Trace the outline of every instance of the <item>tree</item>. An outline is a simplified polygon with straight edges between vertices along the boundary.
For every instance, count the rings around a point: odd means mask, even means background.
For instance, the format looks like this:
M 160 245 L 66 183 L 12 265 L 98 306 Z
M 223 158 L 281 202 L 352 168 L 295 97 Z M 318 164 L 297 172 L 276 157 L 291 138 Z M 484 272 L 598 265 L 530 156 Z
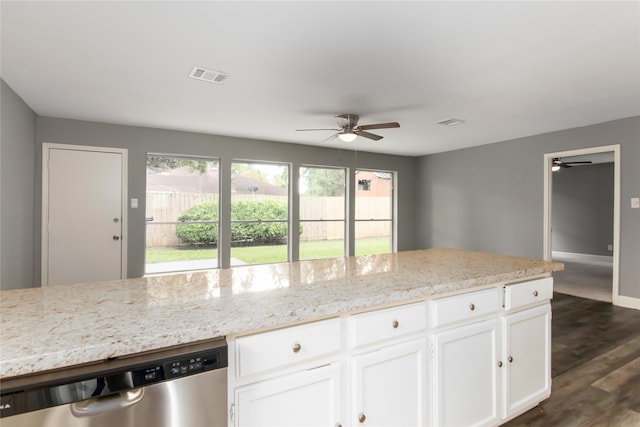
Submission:
M 304 181 L 306 185 L 306 192 L 308 195 L 321 196 L 343 196 L 345 192 L 345 173 L 343 169 L 317 168 L 310 167 L 301 169 L 301 177 Z
M 208 164 L 216 162 L 198 159 L 183 159 L 164 156 L 155 156 L 151 155 L 147 157 L 147 168 L 155 172 L 161 172 L 189 165 L 191 172 L 198 171 L 202 174 L 206 172 Z

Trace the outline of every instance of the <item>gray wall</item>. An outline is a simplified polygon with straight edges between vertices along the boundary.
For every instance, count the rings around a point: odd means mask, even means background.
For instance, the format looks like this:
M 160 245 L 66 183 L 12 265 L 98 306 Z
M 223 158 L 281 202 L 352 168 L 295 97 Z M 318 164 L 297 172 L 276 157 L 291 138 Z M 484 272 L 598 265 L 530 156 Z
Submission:
M 552 249 L 555 251 L 606 256 L 611 256 L 612 252 L 607 247 L 613 244 L 614 163 L 603 163 L 565 168 L 553 173 L 552 190 Z
M 128 148 L 128 198 L 138 198 L 141 208 L 128 210 L 128 277 L 138 277 L 144 275 L 145 237 L 145 213 L 146 153 L 178 154 L 220 157 L 221 177 L 230 176 L 231 159 L 275 161 L 292 163 L 294 171 L 302 163 L 308 164 L 347 167 L 352 169 L 359 168 L 369 168 L 398 171 L 397 195 L 398 199 L 397 238 L 398 250 L 415 249 L 415 235 L 412 227 L 415 222 L 416 169 L 417 159 L 412 157 L 393 156 L 361 152 L 355 153 L 351 151 L 265 141 L 147 128 L 43 117 L 38 117 L 36 152 L 37 159 L 35 204 L 36 224 L 40 221 L 41 191 L 41 172 L 42 142 L 124 148 Z M 40 231 L 38 226 L 36 230 L 36 258 L 40 260 Z M 37 283 L 40 276 L 39 265 L 35 265 Z M 229 186 L 222 182 L 222 188 Z M 222 210 L 221 219 L 226 214 Z
M 617 144 L 621 146 L 621 196 L 620 295 L 640 298 L 640 209 L 630 209 L 630 198 L 640 196 L 640 116 L 604 123 L 421 157 L 419 161 L 419 183 L 417 229 L 419 247 L 452 247 L 538 258 L 543 257 L 543 166 L 545 153 Z
M 0 79 L 1 108 L 0 123 L 0 192 L 1 196 L 0 207 L 0 228 L 1 232 L 0 263 L 0 289 L 11 289 L 34 286 L 34 222 L 35 172 L 35 137 L 36 115 L 4 81 Z

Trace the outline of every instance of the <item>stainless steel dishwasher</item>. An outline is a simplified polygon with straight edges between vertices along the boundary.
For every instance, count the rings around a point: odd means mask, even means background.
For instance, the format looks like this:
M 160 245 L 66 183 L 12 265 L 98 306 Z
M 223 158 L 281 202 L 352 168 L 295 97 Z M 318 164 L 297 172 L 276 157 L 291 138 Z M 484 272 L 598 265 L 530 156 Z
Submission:
M 203 426 L 222 427 L 227 425 L 227 343 L 223 340 L 216 340 L 167 350 L 105 361 L 100 363 L 0 381 L 1 398 L 0 409 L 0 426 L 5 427 L 114 427 L 198 427 Z

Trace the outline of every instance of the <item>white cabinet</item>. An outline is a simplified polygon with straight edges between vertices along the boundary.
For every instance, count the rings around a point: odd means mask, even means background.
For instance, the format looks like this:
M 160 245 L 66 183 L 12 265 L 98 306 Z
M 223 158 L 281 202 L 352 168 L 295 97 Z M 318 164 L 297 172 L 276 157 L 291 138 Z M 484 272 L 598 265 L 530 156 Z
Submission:
M 504 286 L 498 286 L 442 298 L 362 313 L 275 330 L 229 340 L 229 403 L 231 427 L 258 426 L 335 426 L 346 427 L 383 426 L 497 426 L 531 408 L 550 395 L 551 313 L 549 301 L 553 291 L 552 277 Z
M 425 412 L 427 387 L 426 358 L 426 338 L 421 338 L 355 356 L 351 360 L 351 388 L 350 421 L 347 425 L 360 426 L 426 426 L 426 416 Z
M 329 426 L 340 425 L 343 415 L 343 378 L 341 356 L 342 328 L 341 319 L 330 319 L 238 338 L 228 342 L 232 356 L 229 361 L 229 378 L 230 426 Z
M 235 392 L 235 425 L 256 427 L 261 426 L 288 426 L 292 427 L 307 426 L 335 426 L 341 423 L 341 378 L 340 363 L 336 363 L 309 370 L 294 373 L 273 379 L 237 388 Z
M 500 416 L 498 408 L 500 367 L 500 323 L 498 317 L 436 332 L 432 338 L 433 358 L 432 362 L 433 384 L 432 398 L 434 415 L 433 426 L 489 426 L 499 424 Z
M 549 303 L 502 317 L 504 334 L 503 339 L 504 352 L 502 358 L 504 362 L 503 383 L 503 399 L 502 418 L 510 418 L 529 409 L 548 397 L 551 391 L 551 365 L 550 361 L 551 347 L 551 310 Z
M 544 278 L 505 286 L 502 294 L 497 294 L 498 288 L 438 299 L 431 302 L 431 323 L 435 330 L 432 339 L 433 357 L 432 361 L 433 385 L 433 424 L 439 426 L 490 426 L 497 425 L 533 407 L 550 395 L 551 377 L 550 365 L 551 345 L 551 310 L 549 302 L 553 292 L 553 278 Z M 501 304 L 496 304 L 496 294 L 500 297 Z

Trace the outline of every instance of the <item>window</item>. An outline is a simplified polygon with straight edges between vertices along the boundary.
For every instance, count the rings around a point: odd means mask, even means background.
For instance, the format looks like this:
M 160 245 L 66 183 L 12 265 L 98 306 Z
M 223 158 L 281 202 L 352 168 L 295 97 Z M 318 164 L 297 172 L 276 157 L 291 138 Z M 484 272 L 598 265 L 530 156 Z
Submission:
M 300 201 L 300 229 L 299 260 L 338 257 L 344 256 L 345 250 L 345 169 L 327 168 L 307 166 L 300 168 L 300 180 L 299 187 Z
M 358 182 L 358 190 L 363 191 L 371 191 L 371 180 L 365 179 L 359 179 Z
M 393 238 L 392 234 L 393 224 L 393 173 L 384 171 L 356 170 L 355 207 L 355 255 L 362 255 L 391 252 L 393 247 Z
M 218 203 L 219 187 L 218 161 L 214 159 L 181 157 L 153 154 L 147 154 L 146 206 L 146 263 L 145 270 L 146 274 L 212 268 L 217 268 L 218 264 L 217 236 L 219 227 Z
M 289 205 L 289 166 L 284 164 L 235 162 L 232 165 L 231 190 L 231 265 L 272 263 L 288 261 Z

